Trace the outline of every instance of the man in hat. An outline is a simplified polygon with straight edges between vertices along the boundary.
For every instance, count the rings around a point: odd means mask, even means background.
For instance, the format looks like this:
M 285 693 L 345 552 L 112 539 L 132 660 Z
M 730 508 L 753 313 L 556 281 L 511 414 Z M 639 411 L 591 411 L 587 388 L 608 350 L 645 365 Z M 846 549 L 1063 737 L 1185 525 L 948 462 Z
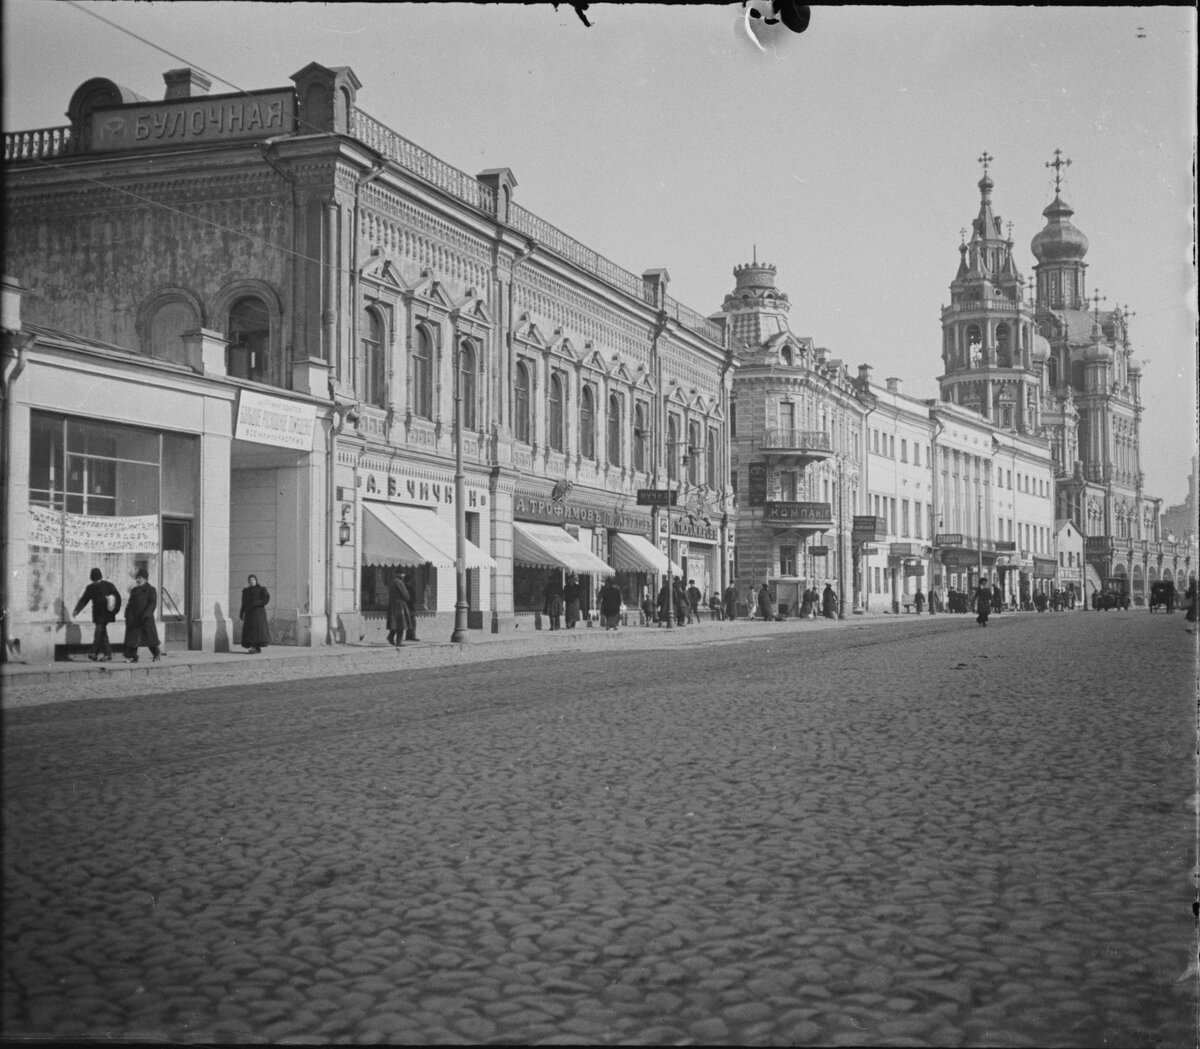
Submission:
M 138 648 L 142 645 L 149 647 L 153 662 L 160 662 L 159 640 L 155 619 L 155 612 L 157 604 L 157 590 L 148 582 L 148 571 L 140 567 L 135 574 L 135 584 L 131 589 L 125 608 L 126 631 L 124 641 L 125 663 L 138 663 Z
M 87 659 L 93 661 L 111 662 L 112 650 L 107 631 L 108 624 L 115 621 L 117 612 L 121 609 L 122 600 L 118 590 L 111 582 L 104 580 L 101 570 L 97 567 L 93 567 L 90 572 L 90 582 L 73 611 L 73 616 L 77 616 L 87 603 L 92 604 L 92 619 L 94 626 L 94 636 L 92 650 Z

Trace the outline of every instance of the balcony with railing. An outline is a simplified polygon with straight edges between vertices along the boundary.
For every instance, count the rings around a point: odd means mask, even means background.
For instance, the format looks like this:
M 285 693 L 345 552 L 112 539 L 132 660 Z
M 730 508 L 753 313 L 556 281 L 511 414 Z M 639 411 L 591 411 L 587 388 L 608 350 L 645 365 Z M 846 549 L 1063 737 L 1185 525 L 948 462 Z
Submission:
M 70 126 L 57 127 L 4 133 L 4 162 L 50 159 L 78 152 L 78 145 Z
M 763 432 L 758 444 L 762 451 L 783 457 L 809 461 L 827 460 L 834 455 L 831 435 L 823 431 L 808 431 L 779 428 L 767 428 Z

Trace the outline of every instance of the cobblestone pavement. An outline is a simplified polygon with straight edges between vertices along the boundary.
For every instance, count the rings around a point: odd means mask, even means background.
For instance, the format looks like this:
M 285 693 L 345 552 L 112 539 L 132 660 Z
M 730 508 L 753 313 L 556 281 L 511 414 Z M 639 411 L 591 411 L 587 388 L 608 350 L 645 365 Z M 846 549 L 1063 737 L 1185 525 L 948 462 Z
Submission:
M 5 710 L 3 1027 L 6 1038 L 76 1037 L 228 1042 L 1195 1046 L 1195 640 L 1178 615 L 1112 614 L 1000 616 L 984 631 L 962 615 L 891 624 L 780 624 L 779 633 L 635 642 L 631 637 L 501 661 Z

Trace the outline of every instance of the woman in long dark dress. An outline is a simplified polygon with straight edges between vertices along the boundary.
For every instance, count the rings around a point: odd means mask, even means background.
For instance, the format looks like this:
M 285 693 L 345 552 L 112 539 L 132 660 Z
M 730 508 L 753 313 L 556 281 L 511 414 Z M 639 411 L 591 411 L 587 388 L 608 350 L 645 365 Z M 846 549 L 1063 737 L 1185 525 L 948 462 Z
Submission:
M 242 621 L 242 646 L 248 649 L 250 654 L 259 654 L 263 646 L 268 645 L 270 640 L 268 622 L 265 609 L 270 599 L 269 593 L 265 587 L 260 586 L 256 576 L 252 574 L 248 577 L 248 585 L 242 590 L 242 600 L 239 617 Z

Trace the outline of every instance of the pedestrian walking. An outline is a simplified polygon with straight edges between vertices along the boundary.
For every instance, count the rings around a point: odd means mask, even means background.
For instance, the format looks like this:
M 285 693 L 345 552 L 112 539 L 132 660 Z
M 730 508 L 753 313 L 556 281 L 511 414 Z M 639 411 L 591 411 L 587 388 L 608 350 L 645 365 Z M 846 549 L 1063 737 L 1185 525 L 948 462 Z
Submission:
M 409 631 L 408 614 L 408 604 L 410 596 L 401 573 L 398 569 L 392 572 L 388 580 L 387 629 L 387 642 L 401 648 Z
M 694 622 L 699 623 L 700 619 L 699 614 L 699 606 L 703 596 L 701 591 L 695 584 L 695 580 L 690 580 L 686 592 L 688 607 L 689 622 Z
M 921 589 L 919 587 L 914 596 L 914 601 L 915 611 L 917 615 L 922 614 L 925 604 L 925 597 Z
M 727 621 L 732 621 L 736 619 L 737 603 L 737 591 L 732 582 L 726 588 L 724 592 L 724 616 Z
M 619 627 L 621 609 L 623 605 L 623 597 L 620 589 L 612 577 L 608 577 L 602 586 L 599 595 L 599 610 L 603 625 L 605 630 L 615 630 Z
M 112 657 L 112 649 L 107 630 L 110 623 L 114 622 L 122 604 L 121 596 L 115 585 L 104 579 L 101 570 L 97 567 L 93 567 L 90 572 L 90 582 L 74 609 L 73 616 L 78 616 L 81 610 L 90 603 L 92 607 L 92 620 L 94 627 L 92 650 L 87 657 L 91 661 L 109 662 Z
M 757 597 L 757 602 L 758 612 L 764 621 L 771 621 L 774 617 L 772 607 L 771 597 L 768 586 L 765 582 L 759 590 Z
M 561 629 L 561 621 L 563 609 L 563 588 L 558 570 L 551 570 L 543 590 L 544 604 L 542 613 L 549 618 L 550 624 L 549 629 L 553 631 Z
M 573 630 L 581 615 L 580 594 L 580 584 L 574 573 L 568 573 L 563 589 L 563 599 L 565 611 L 566 627 Z
M 1002 612 L 1003 606 L 1003 592 L 998 582 L 992 585 L 991 591 L 992 611 L 998 614 Z
M 644 588 L 641 606 L 644 626 L 653 625 L 657 619 L 655 603 L 651 597 L 649 588 Z
M 988 587 L 986 577 L 982 577 L 976 589 L 974 598 L 978 624 L 987 627 L 992 604 L 991 599 L 991 593 Z
M 155 620 L 155 612 L 157 605 L 157 590 L 149 584 L 147 569 L 139 568 L 135 574 L 135 584 L 130 590 L 125 606 L 126 627 L 124 641 L 124 662 L 135 663 L 139 662 L 138 649 L 143 645 L 149 648 L 153 662 L 160 662 L 160 643 Z
M 815 602 L 815 591 L 811 588 L 806 587 L 802 595 L 800 610 L 800 617 L 803 619 L 812 619 L 814 614 Z
M 837 597 L 830 583 L 826 583 L 825 587 L 822 593 L 822 613 L 825 618 L 836 618 L 837 608 Z
M 1187 606 L 1187 610 L 1185 618 L 1186 622 L 1196 622 L 1196 611 L 1197 588 L 1194 576 L 1189 581 L 1184 600 Z
M 256 576 L 251 574 L 243 591 L 239 618 L 242 622 L 242 647 L 247 648 L 250 654 L 259 654 L 264 646 L 268 645 L 270 640 L 266 608 L 271 596 L 266 588 L 260 585 Z
M 674 582 L 673 600 L 677 627 L 684 627 L 689 620 L 688 613 L 690 606 L 683 580 L 677 578 Z
M 407 594 L 404 600 L 406 629 L 404 640 L 415 643 L 419 640 L 417 636 L 416 627 L 415 609 L 416 589 L 411 574 L 405 570 L 400 576 Z

